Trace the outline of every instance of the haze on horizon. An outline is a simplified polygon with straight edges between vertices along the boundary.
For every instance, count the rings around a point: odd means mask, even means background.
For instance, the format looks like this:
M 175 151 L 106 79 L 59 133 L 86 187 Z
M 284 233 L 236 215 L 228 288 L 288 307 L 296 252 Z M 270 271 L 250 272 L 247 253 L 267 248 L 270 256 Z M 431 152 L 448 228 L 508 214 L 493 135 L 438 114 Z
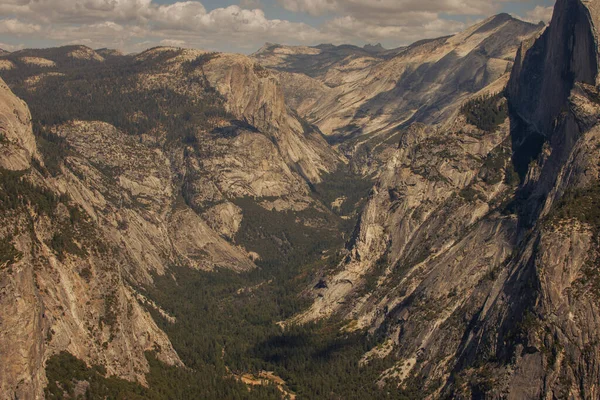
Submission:
M 162 0 L 4 0 L 0 6 L 0 48 L 10 51 L 26 48 L 52 47 L 70 44 L 82 44 L 94 48 L 108 47 L 127 52 L 135 52 L 158 45 L 169 45 L 232 52 L 251 53 L 267 42 L 295 45 L 313 45 L 324 43 L 360 45 L 382 43 L 387 49 L 406 45 L 421 39 L 437 37 L 455 33 L 482 19 L 501 12 L 507 12 L 519 18 L 532 22 L 547 21 L 551 18 L 553 4 L 551 0 L 508 1 L 504 0 L 307 0 L 214 0 L 192 1 Z

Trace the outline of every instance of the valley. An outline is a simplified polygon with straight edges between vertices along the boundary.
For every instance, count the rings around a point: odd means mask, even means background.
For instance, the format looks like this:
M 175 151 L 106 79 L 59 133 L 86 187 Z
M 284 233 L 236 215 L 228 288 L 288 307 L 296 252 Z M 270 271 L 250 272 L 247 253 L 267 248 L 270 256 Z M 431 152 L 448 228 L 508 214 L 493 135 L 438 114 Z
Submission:
M 600 7 L 594 1 L 558 0 L 551 25 L 527 23 L 504 13 L 488 18 L 460 33 L 391 50 L 376 46 L 291 46 L 268 44 L 250 56 L 161 46 L 131 55 L 79 46 L 0 52 L 0 360 L 0 398 L 255 399 L 461 399 L 598 398 L 600 374 L 598 180 L 600 175 L 598 19 Z

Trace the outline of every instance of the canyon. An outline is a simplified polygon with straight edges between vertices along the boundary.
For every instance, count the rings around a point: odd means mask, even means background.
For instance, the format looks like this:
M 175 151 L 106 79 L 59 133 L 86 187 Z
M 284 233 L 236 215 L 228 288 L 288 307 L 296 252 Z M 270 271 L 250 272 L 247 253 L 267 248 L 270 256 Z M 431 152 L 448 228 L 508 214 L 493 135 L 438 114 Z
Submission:
M 599 185 L 600 117 L 598 25 L 600 6 L 597 1 L 557 0 L 552 23 L 535 25 L 500 13 L 460 33 L 388 51 L 378 46 L 291 46 L 268 44 L 250 56 L 160 46 L 135 55 L 78 46 L 0 53 L 0 268 L 0 399 L 76 398 L 78 393 L 101 399 L 116 391 L 132 398 L 189 398 L 185 388 L 202 398 L 313 398 L 468 399 L 599 398 L 600 369 Z M 239 377 L 268 377 L 267 382 L 245 384 Z M 78 365 L 73 377 L 56 365 Z

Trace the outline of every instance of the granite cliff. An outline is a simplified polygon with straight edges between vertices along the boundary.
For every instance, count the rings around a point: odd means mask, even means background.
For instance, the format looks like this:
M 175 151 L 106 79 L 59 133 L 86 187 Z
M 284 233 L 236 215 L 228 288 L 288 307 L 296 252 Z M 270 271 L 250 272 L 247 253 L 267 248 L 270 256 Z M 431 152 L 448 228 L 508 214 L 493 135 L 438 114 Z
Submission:
M 600 6 L 597 1 L 558 0 L 550 26 L 532 25 L 502 13 L 457 34 L 387 51 L 378 46 L 340 46 L 294 47 L 269 44 L 251 57 L 159 46 L 133 56 L 81 46 L 0 53 L 0 201 L 3 225 L 0 229 L 0 398 L 40 398 L 48 386 L 90 393 L 90 384 L 70 376 L 63 382 L 48 382 L 46 371 L 56 356 L 66 351 L 89 366 L 149 389 L 150 354 L 177 371 L 203 370 L 219 386 L 240 384 L 245 396 L 340 397 L 495 399 L 566 398 L 599 398 L 600 284 L 598 269 L 600 222 L 599 40 Z M 196 331 L 218 336 L 198 340 Z M 244 381 L 266 388 L 246 390 Z
M 133 58 L 117 55 L 114 62 L 81 45 L 66 48 L 12 53 L 6 59 L 15 65 L 12 86 L 37 107 L 34 123 L 27 105 L 0 80 L 0 103 L 2 199 L 2 249 L 0 353 L 3 360 L 0 383 L 1 398 L 40 398 L 46 384 L 43 365 L 53 355 L 66 351 L 89 364 L 104 366 L 107 374 L 144 383 L 148 367 L 145 351 L 156 351 L 159 360 L 172 365 L 183 365 L 165 333 L 156 324 L 148 310 L 172 318 L 140 290 L 174 265 L 209 271 L 230 270 L 239 272 L 252 270 L 261 254 L 251 253 L 235 242 L 246 212 L 232 202 L 245 197 L 257 202 L 277 199 L 278 210 L 317 207 L 330 214 L 311 194 L 310 186 L 321 182 L 321 176 L 335 170 L 343 161 L 318 131 L 285 106 L 282 90 L 274 76 L 247 57 L 168 48 L 152 49 Z M 99 108 L 70 97 L 94 83 L 99 89 L 94 100 Z M 117 104 L 115 111 L 104 112 L 114 100 L 112 86 L 117 84 L 119 100 L 134 92 L 130 103 Z M 154 109 L 146 104 L 160 97 L 161 92 L 169 103 L 167 111 Z M 51 92 L 57 102 L 50 108 L 46 103 Z M 77 74 L 90 69 L 90 75 L 81 81 Z M 178 120 L 192 121 L 182 128 Z M 140 128 L 136 138 L 130 130 Z
M 365 327 L 388 340 L 365 355 L 364 363 L 394 353 L 400 360 L 381 376 L 381 383 L 394 382 L 402 387 L 419 385 L 429 398 L 596 398 L 598 394 L 598 311 L 597 304 L 598 202 L 598 47 L 596 2 L 558 0 L 551 24 L 540 36 L 525 41 L 520 48 L 505 91 L 508 113 L 505 122 L 486 132 L 465 121 L 465 112 L 458 112 L 436 127 L 414 124 L 402 134 L 399 147 L 385 166 L 361 218 L 349 255 L 335 273 L 321 279 L 327 283 L 313 290 L 314 304 L 296 320 L 306 321 L 339 314 L 352 321 L 346 327 L 349 331 Z

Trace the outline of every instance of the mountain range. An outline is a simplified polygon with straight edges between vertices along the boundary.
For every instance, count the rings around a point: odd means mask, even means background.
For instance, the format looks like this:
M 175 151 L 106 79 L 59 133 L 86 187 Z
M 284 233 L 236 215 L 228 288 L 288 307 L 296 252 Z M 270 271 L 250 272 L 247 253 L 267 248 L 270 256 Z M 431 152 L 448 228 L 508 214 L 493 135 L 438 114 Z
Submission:
M 558 0 L 550 26 L 531 24 L 501 13 L 456 34 L 388 51 L 380 46 L 289 46 L 269 43 L 251 56 L 161 46 L 133 55 L 78 45 L 0 53 L 0 312 L 0 399 L 71 398 L 135 398 L 526 399 L 599 398 L 600 360 L 599 187 L 600 116 L 598 27 L 600 6 L 597 1 Z

